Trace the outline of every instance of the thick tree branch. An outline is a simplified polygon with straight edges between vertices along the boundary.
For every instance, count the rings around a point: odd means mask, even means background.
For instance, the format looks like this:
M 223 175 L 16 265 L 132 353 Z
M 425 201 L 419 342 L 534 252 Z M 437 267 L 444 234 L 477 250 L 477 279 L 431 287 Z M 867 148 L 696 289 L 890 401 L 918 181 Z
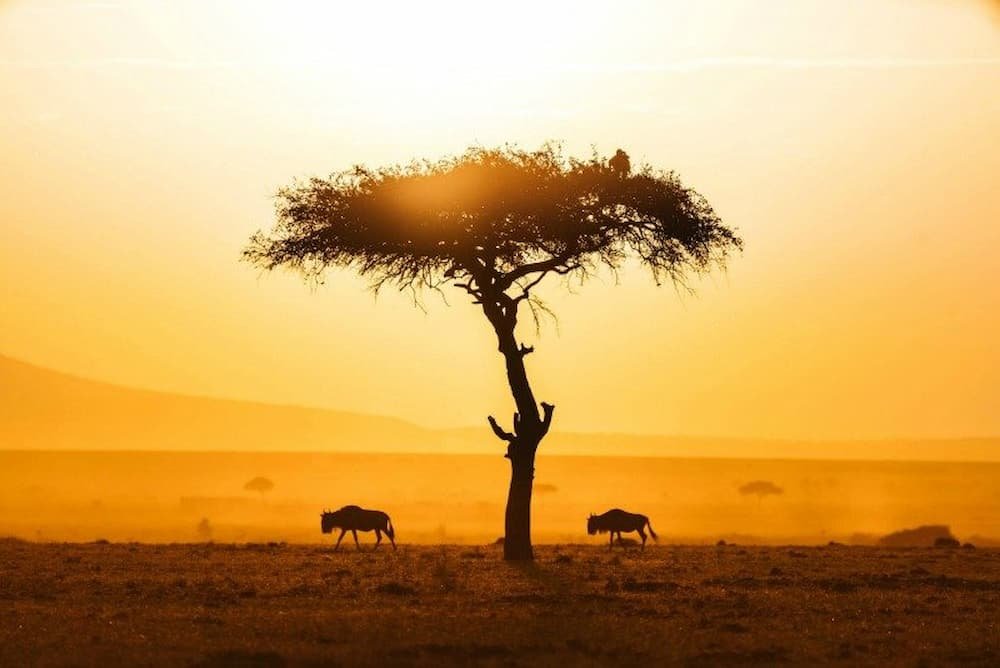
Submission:
M 509 443 L 515 440 L 515 435 L 502 429 L 493 416 L 488 416 L 489 423 L 495 435 L 500 439 Z
M 528 276 L 532 274 L 541 272 L 543 274 L 549 271 L 557 271 L 577 254 L 574 252 L 568 252 L 563 254 L 539 261 L 522 265 L 516 268 L 500 277 L 498 284 L 505 290 L 512 286 L 515 281 Z

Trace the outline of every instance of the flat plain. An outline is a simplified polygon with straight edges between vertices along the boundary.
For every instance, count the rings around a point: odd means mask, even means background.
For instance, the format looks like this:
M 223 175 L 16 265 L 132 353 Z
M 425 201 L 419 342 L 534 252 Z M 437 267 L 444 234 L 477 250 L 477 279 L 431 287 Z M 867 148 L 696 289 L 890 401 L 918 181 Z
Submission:
M 176 665 L 211 666 L 354 665 L 608 665 L 828 663 L 882 665 L 997 664 L 1000 660 L 1000 551 L 985 549 L 825 547 L 653 546 L 643 551 L 567 545 L 538 546 L 535 564 L 505 564 L 497 547 L 401 545 L 399 550 L 344 547 L 335 554 L 328 545 L 234 544 L 38 543 L 0 539 L 0 666 Z

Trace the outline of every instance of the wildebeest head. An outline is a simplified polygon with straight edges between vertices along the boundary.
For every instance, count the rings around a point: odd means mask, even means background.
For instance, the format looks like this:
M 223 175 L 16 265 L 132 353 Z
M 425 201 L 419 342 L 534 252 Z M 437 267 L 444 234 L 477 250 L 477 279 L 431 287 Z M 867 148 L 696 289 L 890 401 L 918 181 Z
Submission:
M 336 524 L 338 512 L 326 510 L 320 515 L 321 519 L 321 531 L 325 534 L 331 533 Z
M 597 519 L 597 515 L 592 514 L 588 517 L 587 526 L 587 530 L 589 535 L 594 535 L 598 532 Z

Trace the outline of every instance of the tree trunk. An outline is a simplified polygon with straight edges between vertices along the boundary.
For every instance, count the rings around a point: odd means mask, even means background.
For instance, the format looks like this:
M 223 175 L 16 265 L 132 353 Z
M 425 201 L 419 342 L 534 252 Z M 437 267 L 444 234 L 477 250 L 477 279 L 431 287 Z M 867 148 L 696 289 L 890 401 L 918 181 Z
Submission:
M 514 415 L 514 433 L 503 432 L 491 419 L 495 434 L 508 442 L 506 457 L 511 461 L 511 478 L 505 515 L 504 559 L 509 560 L 533 560 L 531 540 L 531 504 L 535 457 L 538 446 L 548 430 L 554 407 L 542 402 L 543 415 L 539 410 L 529 384 L 523 359 L 530 350 L 512 346 L 504 351 L 508 379 L 517 410 Z
M 511 478 L 505 516 L 504 560 L 533 560 L 533 554 L 530 531 L 531 521 L 531 502 L 534 471 L 534 447 L 527 452 L 510 455 L 511 465 Z
M 535 456 L 537 448 L 549 429 L 554 409 L 553 405 L 542 402 L 540 412 L 529 383 L 523 358 L 532 352 L 532 348 L 517 344 L 514 334 L 516 323 L 516 302 L 509 302 L 506 312 L 496 301 L 483 300 L 483 308 L 497 334 L 499 351 L 505 358 L 506 374 L 516 409 L 513 418 L 513 431 L 505 431 L 491 415 L 488 420 L 495 435 L 507 444 L 506 457 L 511 461 L 511 479 L 505 516 L 504 559 L 509 560 L 533 560 L 530 531 L 531 503 Z

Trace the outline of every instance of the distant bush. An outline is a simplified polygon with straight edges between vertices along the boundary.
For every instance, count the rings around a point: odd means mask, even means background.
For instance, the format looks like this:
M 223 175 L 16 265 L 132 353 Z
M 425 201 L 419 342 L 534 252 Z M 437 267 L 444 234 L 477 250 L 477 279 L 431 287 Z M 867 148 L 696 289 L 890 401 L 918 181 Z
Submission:
M 923 525 L 915 528 L 901 530 L 886 535 L 878 540 L 878 545 L 886 547 L 928 547 L 935 546 L 940 539 L 948 540 L 958 544 L 957 540 L 952 534 L 948 525 Z
M 937 537 L 934 542 L 934 546 L 937 547 L 956 548 L 961 546 L 961 544 L 957 539 L 949 537 Z
M 263 500 L 264 495 L 268 493 L 273 489 L 275 485 L 273 481 L 265 477 L 258 476 L 247 482 L 244 486 L 245 490 L 259 493 Z
M 782 495 L 784 490 L 773 483 L 769 481 L 757 480 L 738 486 L 738 492 L 744 496 L 756 496 L 759 504 L 764 497 L 772 495 Z
M 208 518 L 204 516 L 197 525 L 196 528 L 196 532 L 199 539 L 204 542 L 212 541 L 214 530 Z

